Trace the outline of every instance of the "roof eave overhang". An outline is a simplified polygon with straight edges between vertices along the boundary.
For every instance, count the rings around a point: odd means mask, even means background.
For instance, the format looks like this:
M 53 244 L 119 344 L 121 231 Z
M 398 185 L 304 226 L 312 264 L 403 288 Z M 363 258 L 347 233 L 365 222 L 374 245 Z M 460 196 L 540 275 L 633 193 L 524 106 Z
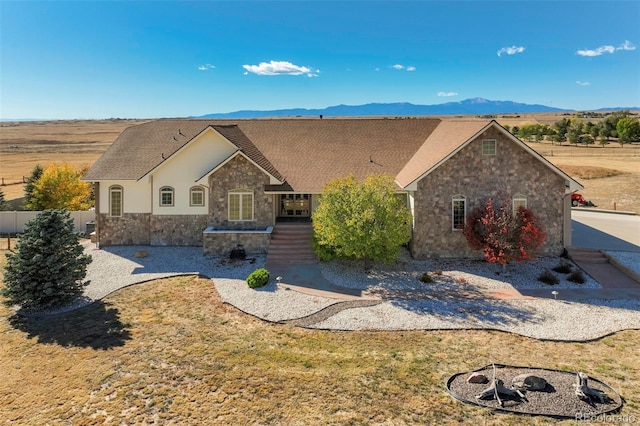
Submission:
M 450 153 L 439 161 L 418 177 L 408 184 L 403 187 L 400 183 L 396 181 L 397 184 L 403 189 L 409 191 L 416 191 L 418 182 L 425 177 L 431 173 L 439 167 L 458 152 L 468 145 L 471 141 L 475 140 L 478 136 L 484 132 L 496 122 L 492 121 L 486 125 L 469 138 Z
M 238 149 L 219 164 L 199 178 L 195 182 L 201 185 L 208 186 L 208 180 L 209 176 L 217 171 L 233 159 L 239 155 L 243 157 L 262 172 L 268 176 L 270 180 L 269 185 L 280 185 L 284 183 L 284 181 L 282 181 L 277 178 L 263 168 L 241 151 Z
M 474 140 L 480 135 L 491 127 L 495 127 L 511 140 L 540 161 L 554 172 L 565 180 L 565 186 L 568 192 L 574 192 L 578 190 L 584 189 L 584 186 L 572 178 L 550 162 L 540 154 L 505 129 L 494 120 L 493 120 L 477 132 L 457 148 L 441 160 L 403 188 L 408 191 L 416 191 L 418 182 L 438 168 L 441 165 Z M 395 182 L 402 187 L 397 181 Z
M 189 140 L 185 142 L 182 146 L 170 155 L 165 158 L 158 164 L 150 170 L 143 175 L 138 178 L 138 181 L 149 181 L 149 177 L 154 173 L 160 168 L 164 166 L 170 159 L 174 157 L 181 152 L 185 150 L 187 146 L 205 134 L 209 132 L 213 132 L 221 137 L 225 141 L 231 145 L 234 149 L 238 150 L 240 148 L 237 146 L 222 135 L 211 125 L 207 125 L 203 130 Z

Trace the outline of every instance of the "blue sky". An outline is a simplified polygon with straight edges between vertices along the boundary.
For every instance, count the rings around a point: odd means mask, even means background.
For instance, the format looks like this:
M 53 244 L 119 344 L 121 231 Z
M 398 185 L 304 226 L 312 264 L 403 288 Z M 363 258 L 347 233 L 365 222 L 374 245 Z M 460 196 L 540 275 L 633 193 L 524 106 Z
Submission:
M 185 2 L 161 1 L 0 1 L 0 118 L 138 118 L 179 117 L 248 109 L 317 108 L 340 104 L 357 105 L 372 102 L 409 102 L 417 104 L 435 104 L 477 97 L 548 105 L 579 110 L 618 106 L 640 106 L 640 1 L 410 1 L 333 2 L 329 1 L 207 1 Z

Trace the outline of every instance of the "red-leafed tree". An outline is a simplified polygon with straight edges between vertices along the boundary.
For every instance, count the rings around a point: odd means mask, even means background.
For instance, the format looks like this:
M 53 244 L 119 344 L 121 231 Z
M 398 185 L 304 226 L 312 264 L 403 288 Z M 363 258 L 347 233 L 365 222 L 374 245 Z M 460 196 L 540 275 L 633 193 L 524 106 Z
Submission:
M 471 210 L 467 218 L 464 234 L 471 247 L 476 250 L 483 250 L 484 256 L 487 261 L 493 263 L 499 263 L 505 265 L 513 260 L 519 262 L 532 259 L 533 251 L 543 244 L 546 236 L 539 224 L 537 218 L 532 211 L 521 206 L 517 211 L 513 212 L 510 199 L 496 200 L 490 199 Z

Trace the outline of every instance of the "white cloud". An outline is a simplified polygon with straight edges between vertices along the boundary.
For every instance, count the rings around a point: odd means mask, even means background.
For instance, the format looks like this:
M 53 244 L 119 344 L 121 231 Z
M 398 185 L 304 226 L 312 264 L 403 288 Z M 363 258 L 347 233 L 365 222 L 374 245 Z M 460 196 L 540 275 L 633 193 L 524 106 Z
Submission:
M 380 68 L 377 67 L 373 70 L 377 72 L 380 71 Z
M 437 96 L 442 97 L 449 97 L 456 96 L 459 94 L 456 92 L 439 92 L 438 91 Z
M 576 83 L 577 84 L 581 86 L 590 86 L 591 84 L 590 82 L 577 80 Z
M 198 70 L 203 71 L 205 71 L 216 68 L 215 67 L 215 66 L 211 64 L 206 64 L 198 66 Z
M 609 45 L 604 45 L 606 46 L 601 46 L 595 49 L 585 50 L 578 50 L 576 53 L 581 56 L 593 57 L 602 55 L 604 53 L 613 53 L 615 52 L 615 48 L 613 46 Z
M 393 67 L 391 68 L 398 70 L 405 70 L 410 72 L 416 70 L 416 67 L 414 66 L 407 66 L 400 64 L 396 64 L 391 66 Z
M 253 73 L 259 75 L 266 75 L 270 76 L 279 75 L 306 75 L 309 77 L 315 77 L 319 75 L 320 70 L 314 70 L 305 66 L 299 66 L 286 61 L 275 61 L 273 60 L 269 62 L 262 62 L 258 65 L 243 65 L 243 68 L 247 71 L 243 74 Z
M 504 47 L 497 51 L 497 55 L 500 57 L 501 55 L 505 53 L 508 55 L 515 55 L 513 54 L 521 53 L 525 51 L 525 47 L 523 46 L 516 46 L 514 45 L 510 47 Z
M 626 40 L 625 41 L 623 44 L 616 48 L 616 50 L 626 50 L 631 51 L 636 49 L 636 48 L 630 41 Z
M 596 48 L 596 49 L 579 50 L 575 53 L 581 56 L 592 57 L 599 56 L 605 53 L 609 53 L 612 54 L 619 50 L 629 51 L 637 49 L 630 41 L 626 40 L 621 46 L 615 47 L 611 45 L 604 45 Z

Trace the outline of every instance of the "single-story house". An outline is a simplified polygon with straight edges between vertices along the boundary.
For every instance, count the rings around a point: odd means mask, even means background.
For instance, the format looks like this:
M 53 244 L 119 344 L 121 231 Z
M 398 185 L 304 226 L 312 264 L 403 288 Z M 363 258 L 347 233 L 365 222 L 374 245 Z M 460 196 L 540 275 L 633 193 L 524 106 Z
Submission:
M 459 121 L 430 118 L 388 119 L 295 118 L 291 119 L 215 120 L 191 119 L 162 119 L 127 128 L 82 178 L 95 184 L 97 242 L 101 245 L 181 245 L 202 246 L 205 253 L 226 254 L 240 242 L 248 252 L 267 252 L 271 228 L 284 218 L 309 218 L 318 204 L 323 187 L 332 179 L 352 175 L 359 179 L 374 174 L 387 174 L 395 177 L 399 193 L 403 193 L 413 216 L 410 249 L 414 257 L 475 257 L 481 255 L 469 249 L 462 232 L 466 215 L 481 199 L 500 193 L 512 196 L 514 206 L 525 205 L 538 215 L 548 238 L 541 249 L 543 254 L 559 254 L 570 242 L 570 194 L 582 186 L 494 121 L 472 119 Z

